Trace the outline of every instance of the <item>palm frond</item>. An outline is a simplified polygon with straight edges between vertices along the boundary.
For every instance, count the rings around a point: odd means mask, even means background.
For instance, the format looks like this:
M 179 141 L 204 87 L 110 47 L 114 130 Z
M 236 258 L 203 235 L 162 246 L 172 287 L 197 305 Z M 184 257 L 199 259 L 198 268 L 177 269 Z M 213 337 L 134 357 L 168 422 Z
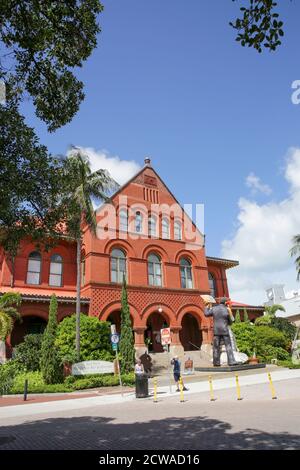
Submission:
M 19 306 L 21 303 L 21 296 L 19 293 L 10 292 L 3 294 L 0 298 L 0 309 L 6 306 L 10 306 L 14 305 Z

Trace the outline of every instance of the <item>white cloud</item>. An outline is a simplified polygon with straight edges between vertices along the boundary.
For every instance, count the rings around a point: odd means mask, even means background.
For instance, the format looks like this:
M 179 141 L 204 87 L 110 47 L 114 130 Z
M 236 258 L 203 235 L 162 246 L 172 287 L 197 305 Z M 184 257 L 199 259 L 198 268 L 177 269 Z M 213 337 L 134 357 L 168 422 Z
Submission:
M 231 239 L 222 241 L 222 256 L 240 261 L 240 267 L 228 271 L 229 284 L 231 296 L 234 300 L 257 304 L 266 300 L 264 291 L 270 284 L 277 283 L 285 284 L 287 291 L 299 288 L 296 279 L 296 271 L 293 261 L 289 253 L 292 237 L 300 231 L 300 149 L 294 148 L 289 150 L 286 160 L 285 178 L 289 184 L 289 193 L 283 201 L 261 204 L 241 198 L 239 202 L 238 226 L 234 235 Z
M 99 169 L 105 169 L 109 172 L 111 177 L 118 183 L 122 186 L 140 170 L 140 166 L 133 160 L 123 160 L 118 156 L 111 156 L 107 151 L 103 150 L 95 150 L 94 148 L 77 146 L 76 147 L 86 154 L 89 158 L 91 165 L 92 171 L 95 171 Z
M 260 178 L 255 175 L 254 173 L 251 173 L 247 176 L 246 181 L 246 186 L 250 188 L 254 194 L 255 193 L 260 192 L 266 195 L 270 195 L 272 193 L 272 189 L 267 184 L 263 184 L 260 179 Z

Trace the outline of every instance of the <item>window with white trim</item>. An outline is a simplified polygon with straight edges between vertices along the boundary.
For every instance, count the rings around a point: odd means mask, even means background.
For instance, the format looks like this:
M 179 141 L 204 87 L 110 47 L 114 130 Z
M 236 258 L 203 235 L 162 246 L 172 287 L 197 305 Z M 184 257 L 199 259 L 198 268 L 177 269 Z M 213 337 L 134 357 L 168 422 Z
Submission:
M 126 280 L 126 256 L 124 252 L 122 250 L 118 249 L 113 249 L 111 253 L 111 282 L 122 283 L 124 276 Z
M 27 278 L 26 281 L 27 284 L 38 285 L 41 283 L 41 255 L 39 252 L 35 251 L 35 252 L 30 253 L 28 260 Z

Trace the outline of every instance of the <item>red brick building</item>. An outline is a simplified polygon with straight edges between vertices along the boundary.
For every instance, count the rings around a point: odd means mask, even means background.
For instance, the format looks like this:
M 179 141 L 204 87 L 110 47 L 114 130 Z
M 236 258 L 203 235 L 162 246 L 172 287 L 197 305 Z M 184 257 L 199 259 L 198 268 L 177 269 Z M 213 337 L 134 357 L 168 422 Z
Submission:
M 145 339 L 150 337 L 152 350 L 157 353 L 163 350 L 160 343 L 159 332 L 162 326 L 170 326 L 172 335 L 172 351 L 180 353 L 184 350 L 210 349 L 212 337 L 211 321 L 204 317 L 201 294 L 211 294 L 216 297 L 229 296 L 226 274 L 226 270 L 238 265 L 237 261 L 208 257 L 205 251 L 204 237 L 181 209 L 177 201 L 151 165 L 150 160 L 146 158 L 144 168 L 112 196 L 110 205 L 103 205 L 97 212 L 98 229 L 97 236 L 92 235 L 88 227 L 84 227 L 82 262 L 81 310 L 86 314 L 96 316 L 101 320 L 110 320 L 120 327 L 121 283 L 125 274 L 128 285 L 128 296 L 136 349 L 145 351 Z M 23 240 L 13 269 L 4 253 L 0 251 L 0 293 L 11 291 L 21 292 L 22 304 L 20 309 L 23 319 L 22 324 L 16 324 L 7 344 L 9 350 L 21 341 L 25 333 L 41 331 L 47 321 L 50 296 L 54 291 L 59 301 L 59 320 L 75 312 L 76 284 L 76 248 L 74 243 L 62 239 L 61 243 L 49 252 L 40 251 L 28 240 Z M 262 313 L 261 307 L 247 307 L 250 318 Z M 190 236 L 191 228 L 194 232 L 194 240 Z

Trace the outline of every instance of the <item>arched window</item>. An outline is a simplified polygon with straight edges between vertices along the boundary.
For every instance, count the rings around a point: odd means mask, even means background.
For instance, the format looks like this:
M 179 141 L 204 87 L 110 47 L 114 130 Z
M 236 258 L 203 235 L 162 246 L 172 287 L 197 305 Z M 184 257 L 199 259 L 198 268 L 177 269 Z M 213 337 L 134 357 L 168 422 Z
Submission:
M 210 292 L 211 296 L 215 298 L 216 296 L 216 283 L 215 278 L 212 273 L 209 272 L 208 274 L 209 280 Z
M 174 224 L 174 239 L 177 240 L 182 240 L 182 225 L 180 221 L 175 221 Z
M 124 275 L 126 280 L 126 256 L 124 252 L 122 250 L 118 249 L 113 249 L 111 253 L 111 281 L 114 282 L 118 283 L 122 283 L 123 281 Z
M 156 286 L 162 286 L 162 277 L 161 260 L 159 256 L 153 253 L 148 256 L 148 279 L 149 285 Z
M 61 256 L 57 254 L 53 254 L 51 257 L 50 267 L 49 284 L 51 286 L 62 286 L 62 278 L 63 260 Z
M 143 217 L 141 213 L 142 212 L 137 211 L 135 217 L 135 232 L 139 233 L 143 233 L 142 232 Z
M 181 283 L 181 287 L 183 288 L 192 289 L 193 287 L 192 273 L 192 269 L 191 264 L 189 260 L 183 257 L 180 261 L 180 267 Z
M 171 238 L 170 237 L 170 227 L 169 220 L 167 218 L 163 218 L 162 221 L 162 238 L 167 239 Z
M 39 285 L 41 281 L 41 255 L 39 252 L 35 251 L 35 252 L 30 253 L 28 261 L 27 280 L 26 279 L 27 284 Z
M 148 233 L 149 237 L 156 237 L 157 235 L 157 221 L 155 217 L 154 216 L 150 216 L 148 220 Z
M 121 209 L 119 215 L 119 227 L 121 231 L 123 231 L 127 232 L 128 230 L 128 215 L 127 210 L 123 209 Z

